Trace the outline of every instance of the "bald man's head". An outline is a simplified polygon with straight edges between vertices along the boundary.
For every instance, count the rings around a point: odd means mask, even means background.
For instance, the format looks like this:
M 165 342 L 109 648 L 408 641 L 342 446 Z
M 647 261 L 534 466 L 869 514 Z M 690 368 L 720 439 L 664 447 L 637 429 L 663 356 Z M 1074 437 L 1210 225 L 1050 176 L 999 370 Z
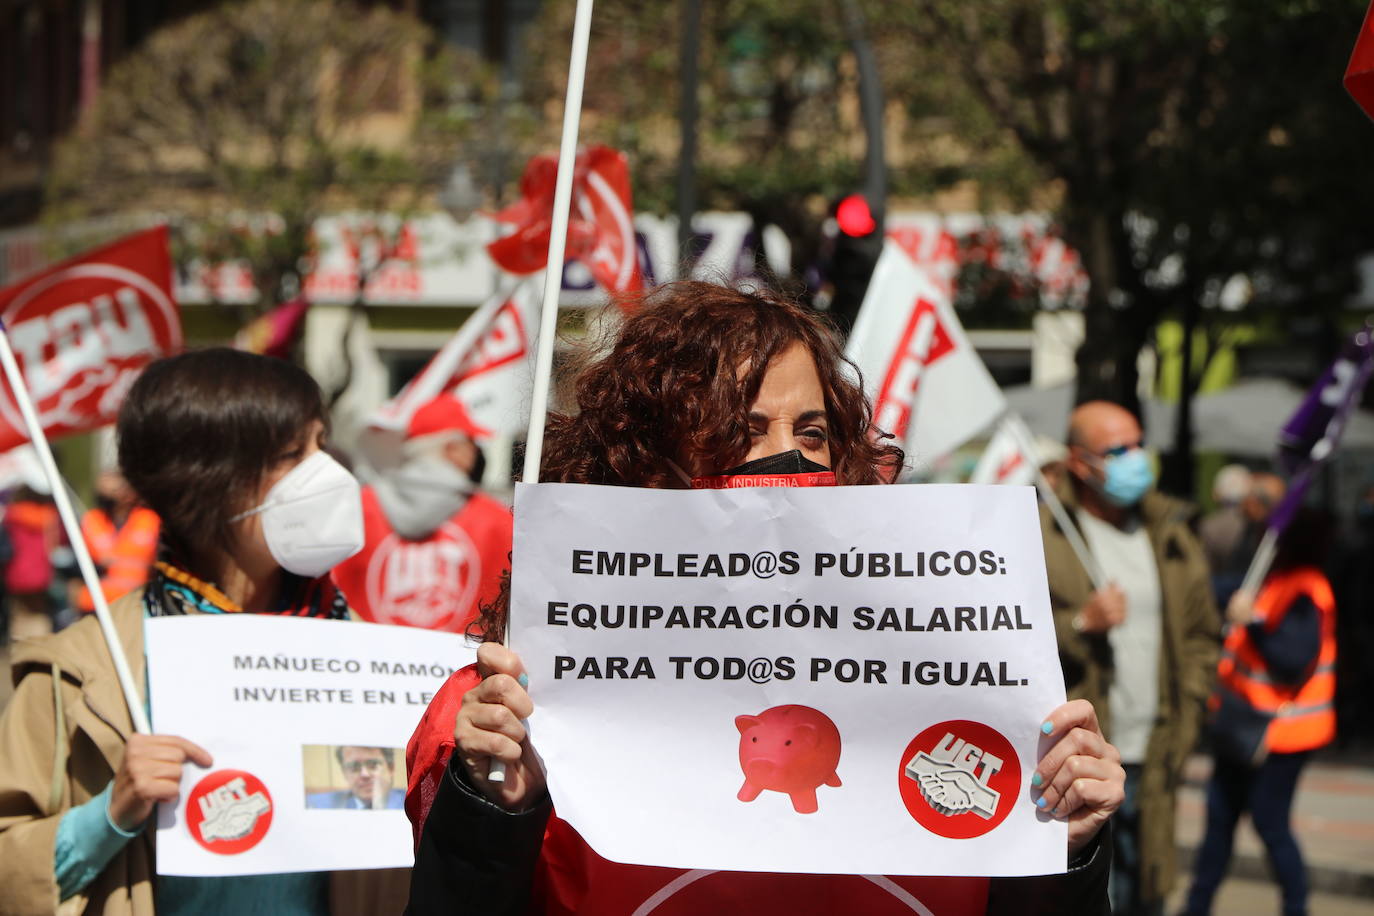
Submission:
M 1108 483 L 1108 460 L 1124 456 L 1140 448 L 1142 441 L 1142 430 L 1135 416 L 1118 404 L 1098 400 L 1081 404 L 1071 412 L 1068 434 L 1069 455 L 1067 467 L 1072 476 L 1118 508 L 1133 504 L 1152 481 L 1152 473 L 1139 454 L 1123 459 L 1127 463 L 1114 468 L 1112 482 Z M 1100 514 L 1107 510 L 1085 496 L 1085 507 Z M 1123 487 L 1119 472 L 1128 470 L 1129 477 L 1141 479 Z
M 1098 400 L 1083 403 L 1074 409 L 1070 416 L 1068 436 L 1068 444 L 1071 448 L 1076 446 L 1100 456 L 1110 449 L 1122 446 L 1134 447 L 1140 445 L 1142 433 L 1139 423 L 1129 411 L 1117 404 L 1108 401 Z

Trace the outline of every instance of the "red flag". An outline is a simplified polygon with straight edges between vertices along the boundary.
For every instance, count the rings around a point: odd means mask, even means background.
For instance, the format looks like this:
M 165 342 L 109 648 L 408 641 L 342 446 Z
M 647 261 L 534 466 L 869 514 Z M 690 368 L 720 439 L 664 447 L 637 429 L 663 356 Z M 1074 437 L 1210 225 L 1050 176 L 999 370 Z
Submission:
M 1374 3 L 1370 8 L 1360 32 L 1344 80 L 1345 88 L 1368 115 L 1374 119 Z
M 166 226 L 135 234 L 66 261 L 0 293 L 0 315 L 46 434 L 51 438 L 93 429 L 113 421 L 126 391 L 149 361 L 181 350 L 182 338 L 179 312 L 172 295 L 172 268 Z M 0 400 L 0 452 L 28 440 L 14 397 L 5 382 Z
M 627 159 L 621 152 L 597 145 L 578 154 L 575 167 L 566 252 L 568 258 L 584 261 L 599 284 L 612 293 L 638 290 L 642 285 L 634 227 Z M 545 155 L 532 157 L 521 180 L 521 200 L 493 216 L 496 221 L 516 226 L 513 232 L 487 245 L 488 252 L 502 269 L 515 274 L 529 274 L 543 269 L 548 257 L 558 158 Z

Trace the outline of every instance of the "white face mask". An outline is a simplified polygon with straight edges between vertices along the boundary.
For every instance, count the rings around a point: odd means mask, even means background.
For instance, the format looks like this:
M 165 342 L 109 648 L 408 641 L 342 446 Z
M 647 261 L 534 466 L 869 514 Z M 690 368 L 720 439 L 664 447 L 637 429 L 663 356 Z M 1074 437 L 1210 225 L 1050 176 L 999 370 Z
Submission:
M 321 576 L 339 563 L 357 553 L 364 546 L 364 528 L 359 484 L 352 474 L 325 452 L 319 451 L 307 457 L 271 487 L 262 505 L 231 518 L 233 522 L 261 512 L 263 533 L 270 553 L 281 567 L 295 574 L 311 578 Z

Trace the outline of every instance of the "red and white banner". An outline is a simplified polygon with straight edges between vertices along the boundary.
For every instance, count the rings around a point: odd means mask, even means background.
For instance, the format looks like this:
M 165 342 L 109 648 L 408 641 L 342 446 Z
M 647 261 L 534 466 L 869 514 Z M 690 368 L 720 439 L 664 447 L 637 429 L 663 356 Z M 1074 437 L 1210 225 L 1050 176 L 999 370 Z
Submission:
M 1008 414 L 999 424 L 997 430 L 986 447 L 968 482 L 975 484 L 1008 485 L 1029 485 L 1035 483 L 1035 470 L 1029 457 L 1025 455 L 1015 432 L 1010 428 L 1011 424 L 1023 423 L 1018 417 Z M 1032 435 L 1026 429 L 1024 441 L 1029 441 Z
M 460 400 L 476 424 L 483 428 L 485 438 L 502 434 L 516 435 L 527 428 L 532 383 L 533 339 L 538 329 L 538 276 L 521 281 L 509 295 L 495 296 L 479 308 L 421 371 L 397 395 L 381 407 L 370 421 L 370 426 L 403 431 L 416 410 L 440 394 L 447 391 Z
M 600 145 L 581 151 L 576 160 L 565 257 L 585 263 L 599 284 L 614 294 L 638 289 L 642 286 L 627 163 L 624 153 Z M 557 156 L 540 155 L 531 159 L 521 180 L 521 200 L 492 217 L 499 222 L 514 225 L 514 231 L 486 246 L 495 263 L 510 274 L 525 275 L 543 270 L 547 263 L 557 171 Z
M 132 235 L 64 262 L 0 293 L 0 315 L 46 434 L 52 438 L 93 429 L 113 421 L 126 391 L 149 361 L 178 352 L 183 345 L 179 313 L 172 294 L 172 268 L 166 226 Z M 5 383 L 0 401 L 0 451 L 28 441 L 14 397 Z
M 888 241 L 878 262 L 846 348 L 847 355 L 859 367 L 874 405 L 875 424 L 883 431 L 895 435 L 916 461 L 931 461 L 955 449 L 989 425 L 1006 407 L 1005 399 L 967 337 L 949 301 L 895 241 Z
M 1368 115 L 1374 119 L 1374 3 L 1372 3 L 1362 27 L 1344 78 L 1345 88 Z

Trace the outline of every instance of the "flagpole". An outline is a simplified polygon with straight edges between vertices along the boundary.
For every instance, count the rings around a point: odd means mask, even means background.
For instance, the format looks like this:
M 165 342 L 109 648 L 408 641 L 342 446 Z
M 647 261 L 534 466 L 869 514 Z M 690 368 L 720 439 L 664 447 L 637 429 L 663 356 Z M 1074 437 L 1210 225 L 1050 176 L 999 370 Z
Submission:
M 374 414 L 371 423 L 381 428 L 404 431 L 411 417 L 418 408 L 450 388 L 454 375 L 470 354 L 474 344 L 490 330 L 494 319 L 504 305 L 521 292 L 528 279 L 523 277 L 515 280 L 498 279 L 495 290 L 459 328 L 454 335 L 404 388 Z
M 1012 436 L 1024 458 L 1031 466 L 1035 475 L 1037 488 L 1061 530 L 1098 591 L 1105 589 L 1109 583 L 1101 567 L 1083 539 L 1062 501 L 1045 475 L 1036 456 L 1034 444 L 1018 415 L 1008 412 L 1001 418 L 1001 424 Z
M 568 79 L 554 199 L 548 257 L 546 262 L 540 326 L 536 351 L 531 408 L 522 478 L 527 483 L 538 483 L 551 379 L 553 355 L 570 207 L 591 21 L 592 0 L 578 0 L 575 16 Z M 489 771 L 490 782 L 505 782 L 505 767 L 503 761 L 492 759 Z M 509 618 L 505 629 L 506 643 L 509 644 Z
M 77 562 L 83 580 L 94 602 L 94 610 L 112 660 L 116 674 L 136 732 L 150 734 L 151 728 L 143 701 L 138 691 L 121 641 L 116 630 L 95 567 L 75 516 L 65 483 L 58 470 L 11 346 L 7 329 L 0 323 L 0 361 L 23 420 L 28 435 L 51 488 L 51 493 Z
M 1269 572 L 1276 554 L 1278 532 L 1272 527 L 1266 529 L 1244 577 L 1240 590 L 1253 597 L 1258 593 L 1258 589 Z

